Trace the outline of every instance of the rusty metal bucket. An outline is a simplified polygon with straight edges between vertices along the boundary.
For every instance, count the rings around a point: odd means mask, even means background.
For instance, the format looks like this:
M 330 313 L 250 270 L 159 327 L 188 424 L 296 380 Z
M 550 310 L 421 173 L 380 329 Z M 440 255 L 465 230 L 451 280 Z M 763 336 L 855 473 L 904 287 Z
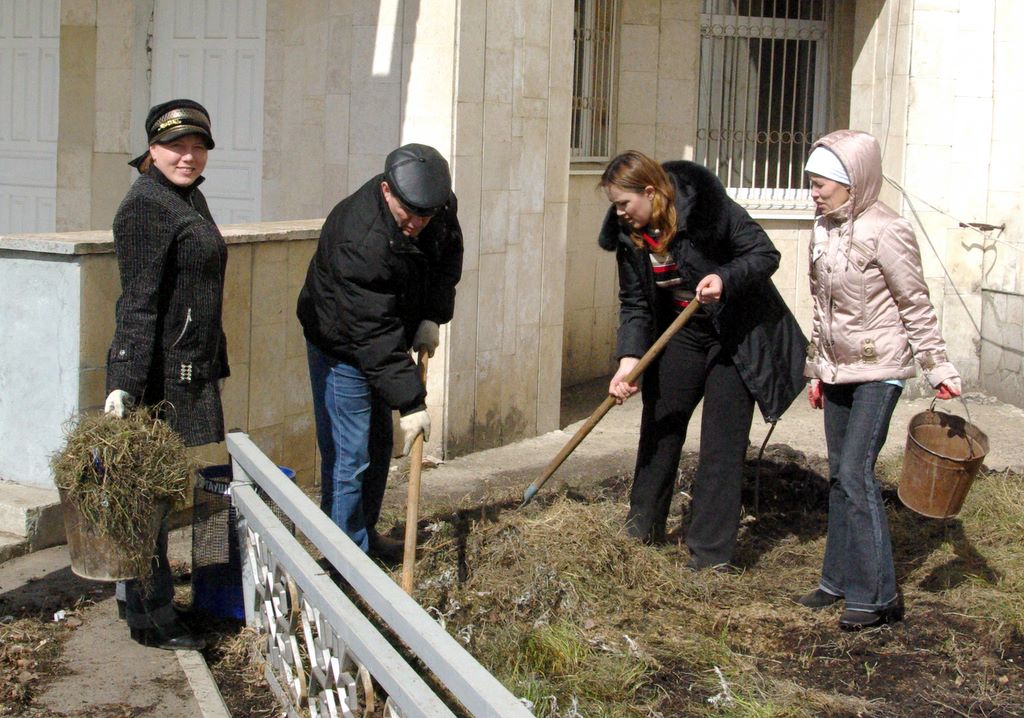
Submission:
M 968 420 L 959 416 L 934 410 L 935 400 L 927 411 L 917 414 L 910 420 L 898 493 L 901 502 L 912 510 L 929 518 L 949 518 L 955 516 L 960 510 L 976 475 L 989 449 L 988 436 Z
M 63 511 L 72 572 L 79 577 L 92 580 L 112 582 L 137 578 L 133 571 L 122 547 L 100 532 L 97 527 L 80 512 L 77 507 L 67 500 L 63 490 L 59 490 Z M 169 505 L 165 503 L 158 506 L 151 517 L 149 528 L 154 546 L 162 522 L 169 510 Z

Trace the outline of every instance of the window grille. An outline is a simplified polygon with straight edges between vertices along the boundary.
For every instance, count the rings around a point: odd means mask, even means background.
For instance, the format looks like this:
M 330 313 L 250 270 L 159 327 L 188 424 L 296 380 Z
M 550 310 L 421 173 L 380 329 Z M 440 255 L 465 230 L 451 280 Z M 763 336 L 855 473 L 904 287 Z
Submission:
M 701 53 L 696 160 L 715 171 L 734 197 L 746 204 L 766 208 L 802 207 L 810 199 L 802 171 L 811 143 L 825 131 L 827 103 L 828 41 L 832 3 L 826 0 L 703 0 L 701 23 Z
M 612 128 L 612 101 L 614 85 L 615 31 L 618 13 L 618 0 L 575 0 L 574 45 L 573 108 L 571 138 L 572 159 L 578 161 L 605 161 L 610 157 Z

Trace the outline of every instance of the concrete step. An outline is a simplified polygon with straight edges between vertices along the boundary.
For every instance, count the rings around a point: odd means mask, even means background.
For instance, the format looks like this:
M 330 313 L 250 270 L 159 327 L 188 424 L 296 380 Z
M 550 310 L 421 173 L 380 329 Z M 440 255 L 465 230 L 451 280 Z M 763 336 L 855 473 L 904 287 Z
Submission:
M 28 553 L 30 546 L 28 539 L 5 532 L 0 532 L 0 564 L 17 557 Z
M 27 540 L 32 551 L 60 544 L 65 542 L 63 514 L 57 490 L 17 484 L 12 482 L 0 481 L 0 534 L 8 534 Z

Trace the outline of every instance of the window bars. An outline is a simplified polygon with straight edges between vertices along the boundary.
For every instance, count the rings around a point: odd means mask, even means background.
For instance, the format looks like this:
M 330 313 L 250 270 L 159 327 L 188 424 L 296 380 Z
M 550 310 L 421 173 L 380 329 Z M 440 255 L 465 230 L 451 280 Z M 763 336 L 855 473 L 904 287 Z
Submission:
M 832 3 L 825 0 L 704 0 L 701 18 L 701 43 L 696 160 L 714 170 L 733 196 L 747 205 L 768 209 L 800 208 L 810 200 L 802 170 L 812 142 L 825 131 L 828 85 L 828 41 Z
M 574 62 L 571 149 L 571 158 L 576 161 L 604 162 L 610 157 L 612 129 L 612 100 L 614 88 L 615 30 L 618 19 L 618 0 L 575 0 L 574 31 Z

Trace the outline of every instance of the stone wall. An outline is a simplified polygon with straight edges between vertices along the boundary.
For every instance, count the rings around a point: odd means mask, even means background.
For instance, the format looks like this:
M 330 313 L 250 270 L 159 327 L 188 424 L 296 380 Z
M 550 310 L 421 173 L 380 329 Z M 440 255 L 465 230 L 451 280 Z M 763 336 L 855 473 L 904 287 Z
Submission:
M 0 479 L 53 489 L 48 460 L 63 445 L 62 424 L 79 412 L 101 410 L 105 397 L 105 363 L 114 328 L 114 305 L 121 291 L 110 231 L 75 233 L 0 237 L 0 281 L 7 289 L 0 300 L 6 339 L 0 347 L 0 386 L 5 387 L 0 405 L 0 425 L 5 426 L 5 439 L 0 446 Z M 231 375 L 226 381 L 223 395 L 226 429 L 241 428 L 277 463 L 294 468 L 301 485 L 312 486 L 317 457 L 304 344 L 293 307 L 321 224 L 316 221 L 229 226 L 221 228 L 229 245 L 224 314 Z M 197 458 L 207 463 L 224 463 L 228 459 L 223 443 L 196 449 Z
M 558 428 L 566 256 L 566 230 L 572 53 L 572 5 L 554 0 L 490 0 L 460 5 L 456 89 L 454 180 L 460 199 L 460 220 L 466 236 L 466 256 L 455 316 L 448 333 L 449 355 L 447 416 L 450 452 L 458 453 L 500 445 Z

